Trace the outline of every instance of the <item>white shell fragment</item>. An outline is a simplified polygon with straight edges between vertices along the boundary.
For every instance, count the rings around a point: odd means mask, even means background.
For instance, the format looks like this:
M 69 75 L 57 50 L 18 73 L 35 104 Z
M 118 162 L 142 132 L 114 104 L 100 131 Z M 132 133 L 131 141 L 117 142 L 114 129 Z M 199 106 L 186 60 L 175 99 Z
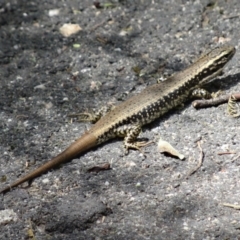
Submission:
M 64 24 L 61 28 L 60 26 L 60 30 L 59 28 L 61 34 L 65 37 L 67 37 L 71 36 L 71 35 L 76 33 L 80 31 L 81 29 L 81 27 L 77 24 Z
M 2 225 L 9 224 L 7 223 L 14 221 L 12 222 L 16 222 L 18 218 L 16 213 L 11 209 L 4 209 L 6 210 L 1 210 L 0 213 L 0 225 Z
M 157 147 L 159 152 L 161 153 L 166 152 L 172 155 L 177 157 L 181 160 L 182 160 L 186 157 L 185 156 L 181 154 L 171 145 L 167 142 L 160 139 L 158 143 L 158 147 Z
M 50 17 L 51 17 L 59 15 L 60 11 L 60 9 L 52 9 L 48 11 L 49 18 Z

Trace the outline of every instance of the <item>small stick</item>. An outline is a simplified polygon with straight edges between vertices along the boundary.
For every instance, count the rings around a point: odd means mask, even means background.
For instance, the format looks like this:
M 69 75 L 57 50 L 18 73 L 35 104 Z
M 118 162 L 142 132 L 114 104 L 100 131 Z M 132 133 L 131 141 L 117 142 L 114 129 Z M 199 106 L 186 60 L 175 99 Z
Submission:
M 231 162 L 233 162 L 239 158 L 240 156 L 240 155 L 239 153 L 236 157 L 231 160 Z
M 239 18 L 240 16 L 239 14 L 235 14 L 237 15 L 226 16 L 222 18 L 225 19 L 230 19 L 235 18 Z
M 216 154 L 219 155 L 223 155 L 232 154 L 236 154 L 236 152 L 232 151 L 228 151 L 230 152 L 220 152 Z
M 231 204 L 227 203 L 223 203 L 222 205 L 228 207 L 233 208 L 237 210 L 240 210 L 240 205 Z
M 200 108 L 205 108 L 213 106 L 215 106 L 225 103 L 227 103 L 230 97 L 233 96 L 236 100 L 240 100 L 240 93 L 234 93 L 236 94 L 231 94 L 223 95 L 219 97 L 211 99 L 197 100 L 196 100 L 192 102 L 192 106 L 197 109 Z
M 198 147 L 200 150 L 200 155 L 199 162 L 196 168 L 191 171 L 190 172 L 187 176 L 187 178 L 193 174 L 202 166 L 204 155 L 204 153 L 201 147 L 200 142 L 199 140 L 197 143 Z

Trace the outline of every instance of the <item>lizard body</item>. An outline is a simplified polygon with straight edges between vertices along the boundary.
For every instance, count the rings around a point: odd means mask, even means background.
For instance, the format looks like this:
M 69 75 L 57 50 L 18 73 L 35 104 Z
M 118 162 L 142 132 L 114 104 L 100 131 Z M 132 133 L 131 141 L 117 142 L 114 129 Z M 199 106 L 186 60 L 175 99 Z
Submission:
M 236 51 L 234 47 L 230 46 L 222 46 L 214 49 L 201 56 L 197 61 L 181 72 L 177 73 L 160 83 L 149 86 L 140 93 L 120 104 L 109 112 L 93 125 L 91 129 L 73 143 L 64 151 L 46 163 L 1 190 L 0 193 L 6 192 L 22 183 L 33 179 L 54 167 L 64 162 L 69 161 L 97 145 L 116 137 L 124 137 L 124 145 L 126 149 L 132 148 L 139 149 L 143 144 L 135 141 L 141 130 L 142 126 L 147 124 L 158 118 L 171 109 L 187 101 L 192 91 L 200 87 L 222 73 L 224 65 L 232 58 Z

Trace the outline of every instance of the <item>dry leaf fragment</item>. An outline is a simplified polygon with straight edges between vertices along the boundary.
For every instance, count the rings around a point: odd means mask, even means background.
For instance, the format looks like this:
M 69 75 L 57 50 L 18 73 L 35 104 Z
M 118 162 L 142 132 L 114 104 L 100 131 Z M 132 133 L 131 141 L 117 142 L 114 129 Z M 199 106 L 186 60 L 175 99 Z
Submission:
M 166 152 L 172 155 L 177 157 L 181 160 L 182 160 L 186 157 L 185 156 L 181 154 L 171 145 L 167 142 L 160 139 L 158 143 L 158 149 L 161 153 Z
M 108 170 L 110 169 L 110 164 L 108 163 L 106 163 L 100 166 L 95 166 L 89 169 L 88 168 L 88 172 L 96 172 L 97 173 L 101 171 Z
M 71 36 L 71 35 L 76 33 L 80 31 L 81 30 L 82 30 L 80 26 L 77 24 L 64 24 L 61 28 L 60 26 L 60 30 L 59 28 L 61 34 L 65 37 L 67 37 Z

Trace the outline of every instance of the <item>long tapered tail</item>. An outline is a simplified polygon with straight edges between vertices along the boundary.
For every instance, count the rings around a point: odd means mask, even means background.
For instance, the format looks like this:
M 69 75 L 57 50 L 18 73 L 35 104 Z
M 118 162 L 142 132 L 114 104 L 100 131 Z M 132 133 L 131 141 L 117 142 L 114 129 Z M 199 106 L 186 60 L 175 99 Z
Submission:
M 25 182 L 33 179 L 37 177 L 60 164 L 71 160 L 78 156 L 80 154 L 97 145 L 96 137 L 90 133 L 85 133 L 83 136 L 78 139 L 73 143 L 65 150 L 61 153 L 52 159 L 36 169 L 19 179 L 13 183 L 0 190 L 0 193 L 4 193 L 17 186 Z

